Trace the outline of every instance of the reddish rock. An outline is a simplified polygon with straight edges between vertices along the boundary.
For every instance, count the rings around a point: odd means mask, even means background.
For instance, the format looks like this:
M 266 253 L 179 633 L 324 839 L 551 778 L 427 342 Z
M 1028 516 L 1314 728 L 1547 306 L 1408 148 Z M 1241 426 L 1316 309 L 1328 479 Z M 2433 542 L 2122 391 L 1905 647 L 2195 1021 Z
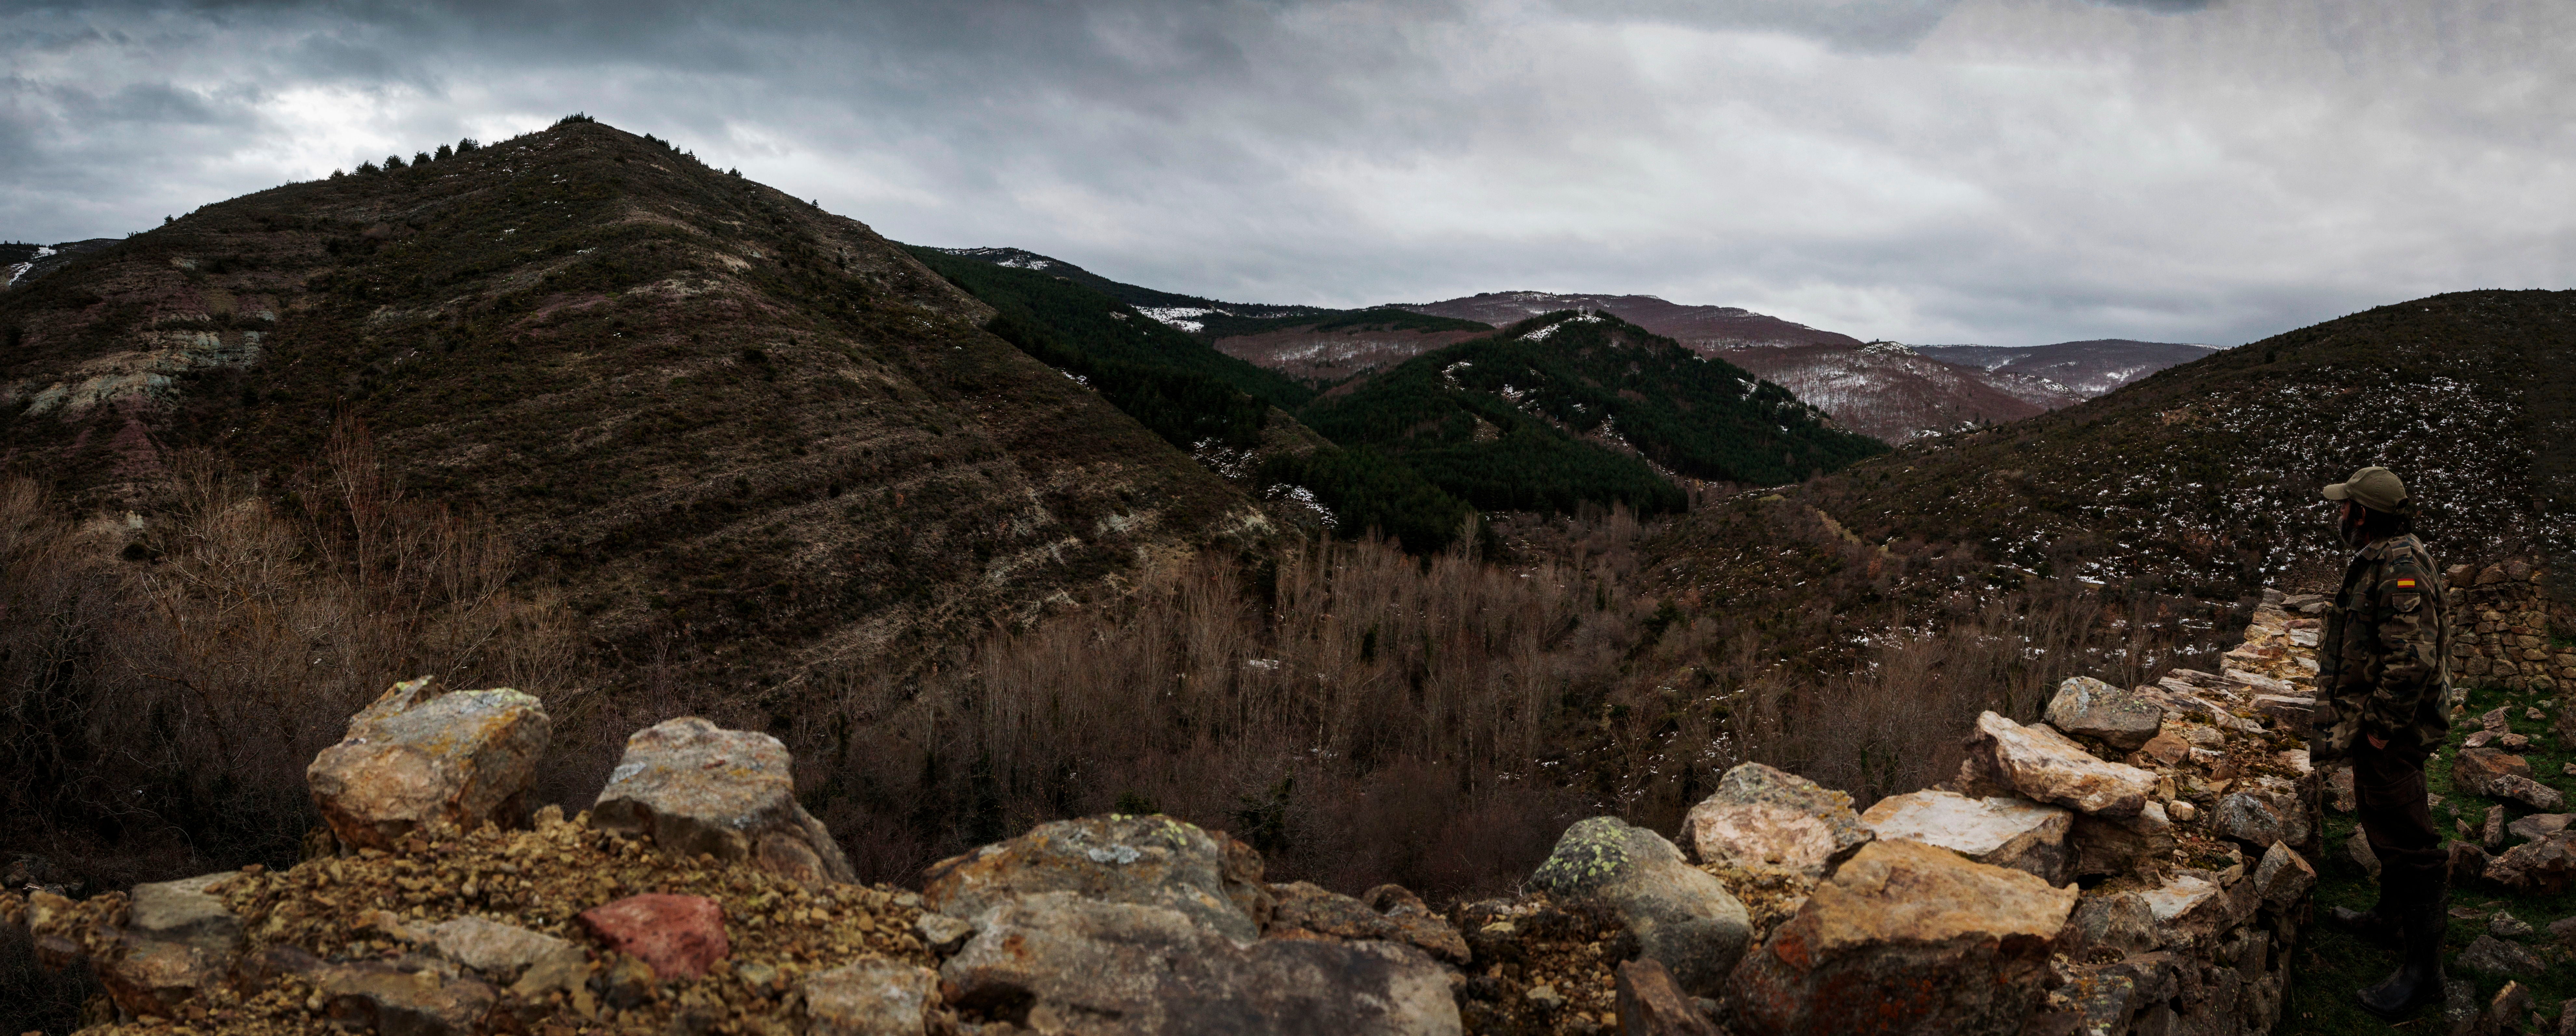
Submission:
M 1659 962 L 1649 958 L 1618 964 L 1616 982 L 1616 1010 L 1620 1036 L 1716 1036 L 1718 1029 L 1691 1004 L 1667 969 Z
M 659 979 L 696 978 L 731 952 L 721 906 L 713 900 L 694 896 L 642 893 L 582 912 L 578 918 L 584 928 L 609 948 L 636 957 L 651 966 Z
M 2452 762 L 2453 784 L 2462 791 L 2484 795 L 2498 795 L 2497 787 L 2501 778 L 2509 775 L 2528 779 L 2532 774 L 2526 758 L 2491 748 L 2464 748 L 2457 753 Z

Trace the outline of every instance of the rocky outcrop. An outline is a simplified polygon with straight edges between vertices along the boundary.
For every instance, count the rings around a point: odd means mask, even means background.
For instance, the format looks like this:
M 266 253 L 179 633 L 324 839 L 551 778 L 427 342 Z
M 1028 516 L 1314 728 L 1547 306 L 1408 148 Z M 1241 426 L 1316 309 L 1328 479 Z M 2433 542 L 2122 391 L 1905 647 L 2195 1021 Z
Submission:
M 918 1036 L 926 1030 L 939 997 L 937 971 L 898 961 L 879 959 L 858 962 L 820 973 L 802 982 L 803 1019 L 807 1036 Z
M 2068 840 L 2075 814 L 2066 809 L 2008 797 L 1972 798 L 1937 789 L 1884 798 L 1862 815 L 1863 823 L 1881 839 L 1905 839 L 1951 850 L 1972 861 L 2023 871 L 2057 886 L 2071 879 Z
M 1753 1031 L 1784 1034 L 1876 1032 L 2017 1033 L 2041 1002 L 2050 942 L 2065 924 L 2079 895 L 2020 871 L 1970 862 L 1947 850 L 1908 841 L 1884 841 L 1868 845 L 1818 887 L 1798 916 L 1775 931 L 1760 949 L 1747 955 L 1732 977 L 1731 1007 Z
M 724 730 L 698 717 L 681 717 L 631 735 L 622 758 L 592 808 L 593 821 L 604 829 L 648 838 L 665 851 L 686 857 L 704 853 L 726 861 L 755 861 L 764 868 L 806 881 L 852 881 L 855 875 L 829 831 L 796 802 L 787 749 L 773 737 L 757 732 Z
M 2157 784 L 2153 774 L 2136 767 L 2100 759 L 2046 724 L 2020 725 L 1990 711 L 1980 715 L 1970 746 L 1971 757 L 2002 783 L 2027 798 L 2065 806 L 2085 814 L 2121 818 L 2139 815 Z
M 488 822 L 512 827 L 525 819 L 525 797 L 551 733 L 551 722 L 536 698 L 512 689 L 444 691 L 429 676 L 397 684 L 350 720 L 344 740 L 320 752 L 306 773 L 316 806 L 344 845 L 384 850 L 425 823 L 442 822 L 470 830 Z
M 928 909 L 967 921 L 1014 899 L 1039 893 L 1068 892 L 1101 901 L 1149 906 L 1172 911 L 1231 939 L 1247 943 L 1260 937 L 1261 923 L 1237 898 L 1262 896 L 1257 867 L 1251 877 L 1228 873 L 1228 837 L 1162 816 L 1109 815 L 1041 824 L 1022 836 L 934 864 L 924 873 L 923 896 Z
M 1849 795 L 1759 763 L 1745 763 L 1722 775 L 1716 791 L 1691 809 L 1683 822 L 1686 839 L 1701 862 L 1739 867 L 1776 867 L 1795 871 L 1812 882 L 1871 839 L 1871 831 L 1854 812 Z
M 960 1008 L 1045 1033 L 1194 1034 L 1198 1033 L 1403 1034 L 1407 1036 L 1444 1036 L 1462 1031 L 1447 972 L 1420 950 L 1390 942 L 1277 939 L 1243 943 L 1172 907 L 1052 891 L 1013 896 L 977 915 L 978 934 L 940 968 Z

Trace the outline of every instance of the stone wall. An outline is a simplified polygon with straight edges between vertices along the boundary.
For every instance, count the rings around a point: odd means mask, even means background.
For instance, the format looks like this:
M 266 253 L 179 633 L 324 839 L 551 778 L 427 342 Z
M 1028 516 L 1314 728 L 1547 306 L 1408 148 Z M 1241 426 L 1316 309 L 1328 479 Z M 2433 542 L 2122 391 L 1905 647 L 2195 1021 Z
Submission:
M 2576 615 L 2544 593 L 2544 571 L 2526 562 L 2512 561 L 2478 569 L 2465 565 L 2453 566 L 2444 573 L 2454 629 L 2452 666 L 2455 684 L 2502 687 L 2517 692 L 2532 691 L 2555 692 L 2564 681 L 2576 681 L 2576 649 L 2553 645 L 2553 631 L 2576 629 Z

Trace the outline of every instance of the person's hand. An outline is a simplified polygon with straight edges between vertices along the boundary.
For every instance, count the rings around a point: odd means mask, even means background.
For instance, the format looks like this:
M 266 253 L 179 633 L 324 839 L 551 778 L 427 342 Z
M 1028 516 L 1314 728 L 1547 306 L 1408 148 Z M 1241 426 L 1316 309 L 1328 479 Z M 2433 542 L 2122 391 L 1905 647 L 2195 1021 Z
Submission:
M 2368 741 L 2374 749 L 2384 750 L 2387 748 L 2388 742 L 2383 738 L 2376 736 L 2367 736 Z

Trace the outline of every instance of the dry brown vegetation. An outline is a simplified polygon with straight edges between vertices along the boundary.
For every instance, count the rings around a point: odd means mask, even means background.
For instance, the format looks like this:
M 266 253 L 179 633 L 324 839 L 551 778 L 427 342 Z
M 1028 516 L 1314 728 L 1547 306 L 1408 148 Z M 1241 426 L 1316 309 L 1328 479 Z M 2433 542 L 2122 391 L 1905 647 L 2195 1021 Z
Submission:
M 382 476 L 362 425 L 345 421 L 316 462 L 284 487 L 258 487 L 198 458 L 176 457 L 169 504 L 136 527 L 120 516 L 73 522 L 25 481 L 0 487 L 1 804 L 16 823 L 0 850 L 41 852 L 105 887 L 251 862 L 290 863 L 313 820 L 302 768 L 356 709 L 397 679 L 433 673 L 452 686 L 518 686 L 546 699 L 558 732 L 538 797 L 581 807 L 632 730 L 686 712 L 777 734 L 798 753 L 802 789 L 870 878 L 906 880 L 932 860 L 1053 817 L 1146 808 L 1236 831 L 1269 853 L 1275 873 L 1351 890 L 1391 880 L 1437 895 L 1493 890 L 1518 881 L 1573 818 L 1610 811 L 1668 830 L 1727 766 L 1762 759 L 1851 791 L 1860 802 L 1937 781 L 1957 765 L 1957 739 L 1981 708 L 2029 717 L 2058 679 L 2079 673 L 2136 681 L 2189 645 L 2169 601 L 2054 583 L 1974 594 L 1955 587 L 1963 557 L 1874 552 L 1837 538 L 1799 507 L 1740 508 L 1730 534 L 1756 544 L 1777 586 L 1657 597 L 1652 548 L 1672 534 L 1619 513 L 1552 520 L 1509 559 L 1408 555 L 1386 542 L 1315 542 L 1266 558 L 1176 555 L 1141 569 L 1116 599 L 993 630 L 931 665 L 825 665 L 759 694 L 692 681 L 688 644 L 643 663 L 603 665 L 574 613 L 530 589 L 546 581 L 484 522 L 406 495 Z

